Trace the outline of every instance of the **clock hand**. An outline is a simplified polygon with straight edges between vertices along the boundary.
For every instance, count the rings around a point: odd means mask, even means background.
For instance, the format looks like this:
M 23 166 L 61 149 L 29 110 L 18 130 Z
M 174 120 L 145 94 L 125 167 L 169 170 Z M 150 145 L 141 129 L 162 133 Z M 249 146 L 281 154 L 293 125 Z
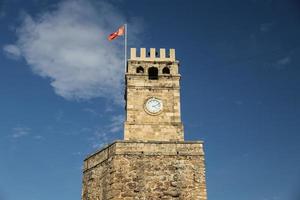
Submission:
M 153 105 L 153 107 L 157 108 L 158 105 L 159 107 L 160 103 L 155 104 L 157 105 Z

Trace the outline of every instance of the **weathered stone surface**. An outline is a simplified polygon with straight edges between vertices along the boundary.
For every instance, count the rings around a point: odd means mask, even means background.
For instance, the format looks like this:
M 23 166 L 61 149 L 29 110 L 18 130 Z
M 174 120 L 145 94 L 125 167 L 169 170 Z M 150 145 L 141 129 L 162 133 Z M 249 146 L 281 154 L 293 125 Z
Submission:
M 161 55 L 158 57 L 155 56 L 155 49 L 151 48 L 150 52 L 152 56 L 148 57 L 142 55 L 145 50 L 145 48 L 139 57 L 134 53 L 128 61 L 128 70 L 126 74 L 126 119 L 124 127 L 124 139 L 127 140 L 158 141 L 183 141 L 184 137 L 184 132 L 183 125 L 181 121 L 180 106 L 180 84 L 179 63 L 175 58 L 175 50 L 171 48 L 170 52 L 173 56 L 168 57 Z M 162 112 L 156 115 L 152 115 L 146 112 L 145 111 L 145 104 L 148 99 L 153 97 L 160 99 L 163 105 Z M 158 80 L 153 80 L 149 79 L 148 74 L 148 69 L 155 66 L 158 70 Z M 168 74 L 164 74 L 162 70 L 167 67 L 171 72 Z M 137 73 L 138 68 L 142 67 L 144 71 L 141 73 Z M 166 51 L 161 49 L 161 53 Z
M 82 200 L 88 200 L 129 199 L 127 200 L 142 199 L 146 200 L 153 199 L 171 199 L 206 200 L 206 193 L 205 174 L 203 146 L 202 142 L 145 142 L 123 141 L 118 141 L 86 158 L 84 162 L 83 185 Z
M 155 200 L 159 199 L 166 200 L 207 200 L 206 190 L 205 169 L 203 143 L 195 141 L 192 142 L 184 141 L 184 131 L 180 111 L 180 85 L 179 62 L 175 59 L 175 49 L 169 49 L 169 55 L 167 55 L 165 49 L 160 49 L 160 55 L 157 55 L 155 49 L 151 47 L 149 56 L 147 56 L 145 48 L 142 48 L 138 56 L 136 49 L 131 49 L 131 56 L 128 62 L 128 67 L 126 75 L 126 86 L 125 90 L 126 110 L 126 117 L 124 131 L 124 141 L 117 141 L 97 152 L 87 157 L 84 162 L 82 196 L 82 200 Z M 144 108 L 148 99 L 153 97 L 156 98 L 163 106 L 156 114 Z M 154 79 L 149 76 L 148 69 L 154 69 L 157 73 Z

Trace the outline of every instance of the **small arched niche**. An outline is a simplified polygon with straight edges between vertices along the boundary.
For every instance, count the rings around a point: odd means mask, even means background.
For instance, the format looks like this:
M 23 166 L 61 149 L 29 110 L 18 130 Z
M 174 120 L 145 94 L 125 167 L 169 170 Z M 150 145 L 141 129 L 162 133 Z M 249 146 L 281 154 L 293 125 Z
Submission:
M 136 73 L 140 73 L 140 74 L 144 73 L 144 68 L 141 66 L 140 66 L 136 68 Z
M 163 74 L 170 74 L 170 69 L 168 67 L 164 67 L 162 71 Z
M 148 70 L 148 79 L 151 80 L 158 80 L 158 68 L 154 67 L 150 67 Z

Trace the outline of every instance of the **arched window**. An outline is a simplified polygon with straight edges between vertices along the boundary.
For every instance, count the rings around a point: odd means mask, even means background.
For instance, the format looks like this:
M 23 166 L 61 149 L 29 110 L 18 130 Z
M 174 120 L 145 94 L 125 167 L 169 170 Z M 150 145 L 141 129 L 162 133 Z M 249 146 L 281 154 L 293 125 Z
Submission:
M 162 71 L 163 74 L 170 74 L 170 69 L 168 67 L 164 67 Z
M 140 66 L 138 68 L 137 66 L 136 73 L 144 73 L 144 68 Z
M 149 80 L 158 80 L 158 68 L 154 67 L 150 67 L 148 70 L 148 76 Z

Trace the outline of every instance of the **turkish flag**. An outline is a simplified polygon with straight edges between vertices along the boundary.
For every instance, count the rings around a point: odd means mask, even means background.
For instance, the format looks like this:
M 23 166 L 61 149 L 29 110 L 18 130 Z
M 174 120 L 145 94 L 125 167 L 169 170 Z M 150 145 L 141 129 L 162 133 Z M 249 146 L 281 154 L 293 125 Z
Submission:
M 112 33 L 108 36 L 108 40 L 110 41 L 117 38 L 119 36 L 121 36 L 125 34 L 125 25 L 121 25 L 123 26 L 119 27 L 117 31 Z

